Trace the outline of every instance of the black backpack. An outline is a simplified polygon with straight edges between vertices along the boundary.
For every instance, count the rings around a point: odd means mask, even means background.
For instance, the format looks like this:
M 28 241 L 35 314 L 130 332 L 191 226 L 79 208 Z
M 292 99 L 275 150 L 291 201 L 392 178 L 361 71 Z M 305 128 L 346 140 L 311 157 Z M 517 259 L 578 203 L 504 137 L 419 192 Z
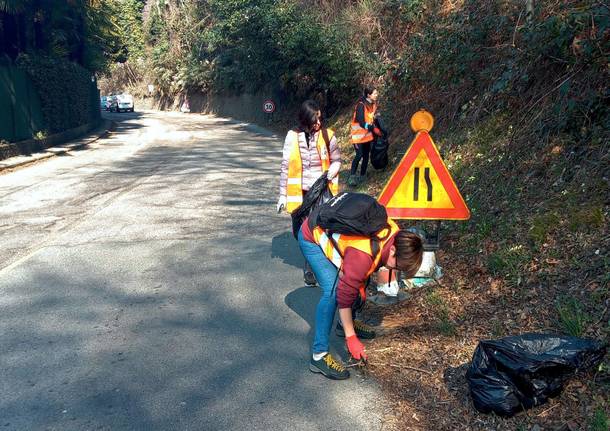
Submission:
M 323 228 L 326 232 L 335 249 L 340 253 L 339 248 L 332 236 L 333 233 L 349 235 L 367 236 L 371 238 L 371 249 L 374 261 L 381 251 L 380 242 L 388 236 L 379 237 L 377 233 L 388 226 L 387 215 L 385 207 L 378 203 L 376 199 L 366 194 L 347 192 L 343 192 L 313 210 L 309 217 L 309 226 L 312 231 L 317 226 Z M 361 302 L 357 309 L 363 306 L 365 302 Z M 380 260 L 378 267 L 382 265 Z M 369 278 L 366 283 L 368 287 Z
M 310 223 L 313 223 L 313 227 L 318 226 L 331 233 L 336 233 L 348 235 L 369 236 L 369 237 L 376 236 L 377 232 L 387 227 L 387 213 L 385 207 L 379 204 L 376 199 L 366 194 L 359 193 L 343 192 L 334 197 L 322 205 L 320 205 L 312 215 Z

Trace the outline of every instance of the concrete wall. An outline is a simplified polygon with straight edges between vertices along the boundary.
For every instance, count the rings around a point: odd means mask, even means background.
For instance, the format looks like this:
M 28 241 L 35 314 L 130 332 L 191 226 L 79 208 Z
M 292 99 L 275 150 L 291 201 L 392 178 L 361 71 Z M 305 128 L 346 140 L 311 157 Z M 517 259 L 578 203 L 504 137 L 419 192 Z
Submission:
M 265 93 L 261 92 L 256 94 L 244 94 L 236 96 L 204 95 L 200 93 L 189 95 L 189 103 L 192 112 L 199 112 L 210 113 L 225 117 L 231 117 L 237 119 L 262 125 L 270 123 L 278 119 L 285 118 L 295 118 L 295 124 L 297 108 L 294 104 L 290 104 L 287 97 L 279 92 L 271 92 Z M 276 108 L 273 114 L 268 114 L 263 111 L 263 104 L 268 99 L 273 100 Z
M 209 113 L 224 117 L 229 117 L 237 120 L 254 123 L 264 126 L 274 123 L 296 123 L 298 104 L 289 100 L 287 95 L 279 91 L 262 92 L 254 94 L 245 94 L 230 96 L 214 94 L 210 95 L 201 93 L 189 93 L 188 98 L 191 112 Z M 185 94 L 174 98 L 165 97 L 161 98 L 149 97 L 136 99 L 136 109 L 179 110 L 185 99 Z M 267 114 L 263 112 L 263 102 L 269 99 L 273 100 L 276 108 L 273 114 Z

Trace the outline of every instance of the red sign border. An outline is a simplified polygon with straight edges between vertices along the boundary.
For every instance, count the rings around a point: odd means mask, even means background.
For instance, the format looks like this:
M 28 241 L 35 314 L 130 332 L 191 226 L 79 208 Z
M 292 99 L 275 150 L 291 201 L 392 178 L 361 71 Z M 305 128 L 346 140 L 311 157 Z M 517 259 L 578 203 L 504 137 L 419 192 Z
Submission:
M 470 218 L 470 212 L 439 154 L 439 153 L 427 131 L 419 131 L 412 144 L 405 154 L 388 182 L 382 191 L 378 200 L 380 204 L 386 206 L 388 217 L 399 219 L 429 219 L 466 220 Z M 425 151 L 453 205 L 454 209 L 448 208 L 388 208 L 387 205 L 399 186 L 422 149 Z
M 268 99 L 263 102 L 263 112 L 269 114 L 275 112 L 276 107 L 275 103 L 272 99 Z M 271 103 L 273 106 L 273 110 L 269 111 L 265 110 L 265 104 L 268 104 L 266 103 Z

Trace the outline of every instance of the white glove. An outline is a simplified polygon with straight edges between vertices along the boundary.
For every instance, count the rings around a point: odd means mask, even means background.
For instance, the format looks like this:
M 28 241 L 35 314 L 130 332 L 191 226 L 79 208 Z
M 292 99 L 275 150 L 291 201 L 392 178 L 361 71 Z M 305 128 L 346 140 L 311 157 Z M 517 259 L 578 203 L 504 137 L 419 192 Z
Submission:
M 278 200 L 277 207 L 276 206 L 277 212 L 278 213 L 280 213 L 282 210 L 286 208 L 286 202 L 287 204 L 286 196 L 280 196 Z

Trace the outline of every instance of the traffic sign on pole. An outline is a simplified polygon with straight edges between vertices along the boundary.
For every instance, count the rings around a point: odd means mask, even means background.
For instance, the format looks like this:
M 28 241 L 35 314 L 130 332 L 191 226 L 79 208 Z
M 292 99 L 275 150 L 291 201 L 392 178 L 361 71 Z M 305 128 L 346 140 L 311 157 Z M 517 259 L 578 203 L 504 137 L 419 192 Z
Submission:
M 268 99 L 263 102 L 263 112 L 270 114 L 274 112 L 276 107 L 275 108 L 275 104 L 272 99 Z

